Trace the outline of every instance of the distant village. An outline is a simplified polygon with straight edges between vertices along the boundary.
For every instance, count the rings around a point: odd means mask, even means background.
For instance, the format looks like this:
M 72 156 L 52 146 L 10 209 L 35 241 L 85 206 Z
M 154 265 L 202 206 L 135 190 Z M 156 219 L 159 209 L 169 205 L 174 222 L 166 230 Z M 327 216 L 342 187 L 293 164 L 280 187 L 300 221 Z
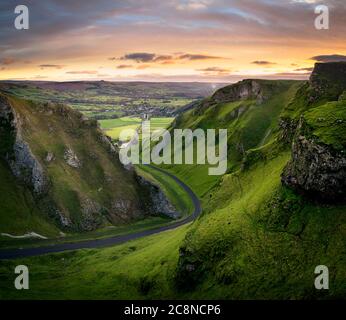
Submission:
M 168 117 L 173 115 L 176 110 L 174 108 L 166 106 L 151 106 L 150 104 L 144 103 L 145 104 L 137 105 L 127 105 L 126 107 L 122 108 L 121 109 L 124 115 L 125 116 L 146 114 L 152 117 Z
M 114 114 L 113 116 L 108 114 L 117 111 L 121 112 L 121 117 L 132 116 L 136 116 L 141 117 L 144 113 L 150 117 L 174 117 L 178 109 L 171 106 L 155 106 L 148 104 L 150 103 L 145 103 L 137 105 L 126 103 L 121 103 L 118 108 L 114 108 L 109 107 L 102 109 L 95 110 L 91 109 L 89 110 L 99 113 L 92 118 L 98 120 L 116 118 L 120 117 Z

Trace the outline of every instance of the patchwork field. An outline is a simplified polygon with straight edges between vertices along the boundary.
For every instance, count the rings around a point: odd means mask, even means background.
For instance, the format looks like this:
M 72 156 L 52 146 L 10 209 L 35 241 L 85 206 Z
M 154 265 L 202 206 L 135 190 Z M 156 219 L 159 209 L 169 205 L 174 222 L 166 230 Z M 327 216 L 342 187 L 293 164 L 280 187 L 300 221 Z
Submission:
M 223 86 L 223 84 L 195 83 L 161 83 L 139 82 L 116 82 L 96 81 L 54 82 L 32 81 L 14 81 L 4 82 L 0 81 L 0 89 L 7 93 L 27 99 L 39 101 L 61 103 L 68 104 L 89 118 L 100 120 L 101 119 L 112 119 L 127 116 L 140 116 L 144 114 L 149 114 L 154 117 L 161 117 L 170 116 L 179 111 L 179 109 L 196 100 L 209 96 L 219 87 Z

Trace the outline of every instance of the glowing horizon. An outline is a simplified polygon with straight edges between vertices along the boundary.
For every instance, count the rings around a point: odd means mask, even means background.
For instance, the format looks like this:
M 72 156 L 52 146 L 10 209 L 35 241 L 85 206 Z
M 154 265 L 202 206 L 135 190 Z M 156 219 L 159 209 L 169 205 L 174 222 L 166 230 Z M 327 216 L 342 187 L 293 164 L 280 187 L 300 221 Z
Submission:
M 307 79 L 315 61 L 346 61 L 346 25 L 343 20 L 346 15 L 346 4 L 338 0 L 322 1 L 330 7 L 331 30 L 318 30 L 314 28 L 314 8 L 319 1 L 293 1 L 289 0 L 275 1 L 261 0 L 257 1 L 223 0 L 172 0 L 163 2 L 157 0 L 135 1 L 78 0 L 73 2 L 65 0 L 26 1 L 30 12 L 30 30 L 16 30 L 13 25 L 15 5 L 10 0 L 5 0 L 0 5 L 0 80 L 80 81 L 85 80 L 128 81 L 166 81 L 233 82 L 246 78 L 291 79 Z

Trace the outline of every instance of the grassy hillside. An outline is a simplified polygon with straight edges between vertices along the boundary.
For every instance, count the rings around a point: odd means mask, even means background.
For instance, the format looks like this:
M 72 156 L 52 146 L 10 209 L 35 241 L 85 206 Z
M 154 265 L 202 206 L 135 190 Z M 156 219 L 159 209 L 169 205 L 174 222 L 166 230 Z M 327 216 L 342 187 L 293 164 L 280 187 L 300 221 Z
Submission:
M 47 236 L 55 236 L 59 235 L 59 231 L 58 227 L 51 223 L 46 215 L 41 212 L 37 207 L 34 199 L 29 189 L 22 185 L 17 184 L 7 163 L 2 159 L 0 159 L 0 175 L 1 179 L 0 188 L 0 232 L 4 232 L 12 234 L 22 234 L 28 231 L 33 231 L 40 232 Z
M 346 150 L 346 100 L 341 100 L 343 101 L 330 102 L 326 104 L 319 107 L 313 109 L 305 113 L 304 117 L 311 131 L 310 134 L 318 138 L 322 142 L 327 145 L 329 145 L 335 149 L 340 150 Z
M 346 234 L 345 206 L 322 206 L 310 202 L 281 185 L 280 175 L 289 158 L 289 154 L 284 152 L 267 162 L 260 161 L 247 171 L 225 176 L 220 187 L 212 196 L 212 200 L 201 218 L 191 229 L 185 238 L 181 251 L 177 280 L 182 291 L 189 292 L 194 297 L 212 298 L 269 299 L 306 299 L 330 297 L 343 297 L 346 292 L 345 280 L 346 276 L 344 265 L 345 261 L 344 241 Z M 329 292 L 319 292 L 314 289 L 314 268 L 321 264 L 327 265 L 331 271 L 332 283 Z
M 228 129 L 228 171 L 232 172 L 237 170 L 241 167 L 243 159 L 247 151 L 256 148 L 263 146 L 273 140 L 278 135 L 279 125 L 279 116 L 282 111 L 288 104 L 302 85 L 300 81 L 277 81 L 255 80 L 262 88 L 265 97 L 264 101 L 259 101 L 255 98 L 251 96 L 241 100 L 218 102 L 212 97 L 201 103 L 198 107 L 183 114 L 177 119 L 175 128 L 189 128 L 193 130 L 197 128 L 208 129 Z M 205 196 L 209 189 L 218 184 L 220 176 L 208 176 L 208 165 L 179 165 L 175 166 L 164 166 L 176 174 L 187 183 L 201 196 Z
M 177 221 L 163 214 L 157 215 L 158 214 L 151 215 L 137 221 L 131 221 L 128 223 L 115 226 L 106 226 L 90 232 L 66 234 L 64 237 L 56 237 L 58 231 L 56 227 L 55 232 L 48 232 L 52 226 L 47 218 L 47 215 L 43 214 L 35 209 L 34 203 L 31 203 L 32 207 L 28 208 L 28 204 L 14 201 L 15 194 L 11 194 L 7 191 L 12 191 L 11 181 L 13 185 L 13 177 L 9 170 L 8 175 L 8 181 L 4 178 L 3 191 L 3 207 L 8 210 L 10 214 L 4 214 L 0 216 L 3 221 L 4 226 L 10 225 L 14 227 L 20 227 L 10 232 L 12 234 L 21 234 L 21 230 L 43 230 L 43 226 L 37 226 L 38 222 L 43 222 L 37 219 L 40 217 L 47 224 L 43 234 L 50 238 L 46 240 L 38 239 L 13 239 L 6 237 L 0 237 L 0 248 L 7 248 L 30 247 L 44 246 L 60 243 L 67 243 L 104 238 L 139 232 L 146 230 L 154 229 Z M 161 189 L 170 201 L 181 214 L 181 220 L 191 213 L 193 209 L 192 201 L 184 189 L 174 180 L 170 177 L 158 171 L 146 166 L 139 166 L 135 168 L 137 173 Z M 24 194 L 24 190 L 20 189 L 14 184 L 13 189 Z M 32 196 L 29 190 L 27 190 L 27 196 L 30 196 L 33 201 Z M 16 224 L 13 223 L 12 219 L 16 219 Z M 32 211 L 28 216 L 22 214 L 29 213 Z M 17 206 L 12 205 L 16 202 Z M 5 177 L 2 172 L 2 177 Z
M 63 105 L 53 105 L 27 101 L 12 97 L 6 97 L 8 102 L 15 112 L 21 137 L 31 150 L 22 155 L 7 153 L 9 155 L 2 154 L 3 159 L 14 156 L 14 161 L 20 161 L 27 162 L 31 152 L 38 165 L 42 167 L 45 182 L 44 189 L 35 195 L 33 200 L 28 196 L 26 201 L 28 209 L 32 205 L 35 209 L 29 210 L 42 212 L 45 217 L 45 221 L 49 220 L 53 231 L 57 228 L 68 231 L 86 231 L 113 224 L 120 224 L 144 216 L 146 212 L 145 201 L 141 200 L 142 189 L 136 180 L 134 173 L 124 170 L 115 153 L 111 151 L 111 145 L 97 126 L 96 122 L 83 119 L 82 115 Z M 14 208 L 5 208 L 1 205 L 1 214 L 4 220 L 0 227 L 2 232 L 21 232 L 32 231 L 46 233 L 46 229 L 39 225 L 33 230 L 29 229 L 35 219 L 28 225 L 22 220 L 8 218 L 8 210 L 14 211 L 18 214 L 28 214 Z M 11 201 L 10 193 L 16 193 L 16 186 L 22 184 L 12 176 L 7 178 L 10 182 L 6 195 L 2 195 L 10 206 L 17 206 L 16 201 Z M 25 181 L 25 188 L 33 192 L 31 183 L 24 178 L 31 175 L 31 169 L 23 167 L 20 174 Z M 2 164 L 2 180 L 9 174 L 9 170 L 4 169 Z
M 84 250 L 19 260 L 30 268 L 30 290 L 16 291 L 13 286 L 13 269 L 20 261 L 0 261 L 0 299 L 137 299 L 149 298 L 164 299 L 179 297 L 174 288 L 174 276 L 177 263 L 179 246 L 186 233 L 186 226 L 177 230 L 171 231 L 137 240 L 125 244 L 110 248 L 98 250 Z
M 309 146 L 318 143 L 321 161 L 314 162 L 313 166 L 320 166 L 324 176 L 331 181 L 342 179 L 345 167 L 333 166 L 333 157 L 344 157 L 346 151 L 344 141 L 346 132 L 344 126 L 346 113 L 345 104 L 341 95 L 346 86 L 339 88 L 339 95 L 333 96 L 336 101 L 325 104 L 325 97 L 329 96 L 324 90 L 320 101 L 315 100 L 309 105 L 303 105 L 301 97 L 311 97 L 312 82 L 297 84 L 285 93 L 286 100 L 281 97 L 281 109 L 272 119 L 273 129 L 266 144 L 260 142 L 264 131 L 258 130 L 263 122 L 259 121 L 256 128 L 244 119 L 243 125 L 246 130 L 254 129 L 255 134 L 249 141 L 252 145 L 244 154 L 240 168 L 236 168 L 222 178 L 218 185 L 209 191 L 209 196 L 204 198 L 204 214 L 191 228 L 187 234 L 181 247 L 176 280 L 179 288 L 193 297 L 213 298 L 268 299 L 308 299 L 333 297 L 337 298 L 346 297 L 346 281 L 344 240 L 346 236 L 346 226 L 345 205 L 334 201 L 329 204 L 317 202 L 282 184 L 281 174 L 292 156 L 299 160 L 300 154 L 291 154 L 291 144 L 283 140 L 287 127 L 278 128 L 279 123 L 287 116 L 288 111 L 298 119 L 302 117 L 307 123 L 307 132 L 296 131 L 295 139 L 307 139 L 306 149 L 298 152 L 311 153 L 310 158 L 316 157 L 314 149 Z M 314 268 L 320 264 L 328 266 L 332 279 L 329 291 L 317 291 L 314 287 Z M 307 164 L 304 170 L 314 169 Z M 319 191 L 323 193 L 324 188 L 322 184 Z M 323 74 L 313 76 L 325 78 Z M 345 190 L 337 190 L 344 195 Z M 330 160 L 330 170 L 327 164 Z M 243 140 L 244 146 L 248 142 Z

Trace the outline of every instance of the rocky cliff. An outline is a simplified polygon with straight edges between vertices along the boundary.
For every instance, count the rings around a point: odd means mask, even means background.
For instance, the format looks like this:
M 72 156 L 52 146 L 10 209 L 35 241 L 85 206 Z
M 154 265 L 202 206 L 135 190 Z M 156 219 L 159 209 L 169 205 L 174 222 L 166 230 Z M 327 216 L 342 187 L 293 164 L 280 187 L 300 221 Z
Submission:
M 264 88 L 263 81 L 259 80 L 243 80 L 233 85 L 227 86 L 219 90 L 212 96 L 212 100 L 218 103 L 232 102 L 241 100 L 252 99 L 256 100 L 260 103 L 266 98 L 266 94 Z
M 295 96 L 289 105 L 285 109 L 281 116 L 280 122 L 281 134 L 281 140 L 285 143 L 291 143 L 297 128 L 302 113 L 310 109 L 320 106 L 320 105 L 329 101 L 337 101 L 344 91 L 346 87 L 346 62 L 336 62 L 332 63 L 316 63 L 313 71 L 308 82 L 303 83 Z
M 294 136 L 292 146 L 292 157 L 285 169 L 282 175 L 282 182 L 286 185 L 308 196 L 317 200 L 330 202 L 335 201 L 345 201 L 346 196 L 346 102 L 344 99 L 344 91 L 346 88 L 346 63 L 329 63 L 327 64 L 317 64 L 310 80 L 309 86 L 306 93 L 310 97 L 308 102 L 324 101 L 329 98 L 327 103 L 321 105 L 321 102 L 316 105 L 312 104 L 307 110 L 301 114 L 297 127 L 291 125 L 288 129 L 285 126 L 283 132 L 290 130 L 290 134 Z
M 311 90 L 309 100 L 310 104 L 320 100 L 333 101 L 337 100 L 346 87 L 346 62 L 335 62 L 333 63 L 316 63 L 313 71 L 310 78 L 310 84 Z
M 11 168 L 14 176 L 26 183 L 36 194 L 43 194 L 47 189 L 47 180 L 44 174 L 43 169 L 40 163 L 32 153 L 28 144 L 23 140 L 21 130 L 21 121 L 6 98 L 0 96 L 0 126 L 2 129 L 0 132 L 0 139 L 8 142 L 6 149 L 3 150 L 3 154 Z
M 151 203 L 152 211 L 155 214 L 162 214 L 167 216 L 173 219 L 177 219 L 181 217 L 181 215 L 177 210 L 175 207 L 169 200 L 164 193 L 157 185 L 143 177 L 138 176 L 138 180 L 141 185 L 148 190 L 149 190 L 149 195 L 147 196 L 151 199 Z
M 305 122 L 304 118 L 302 118 L 298 127 L 297 133 L 292 145 L 292 159 L 286 167 L 282 175 L 282 182 L 286 185 L 316 200 L 329 202 L 334 201 L 345 201 L 346 197 L 346 152 L 342 150 L 340 151 L 336 150 L 332 147 L 320 142 L 315 138 L 305 134 L 307 124 Z

